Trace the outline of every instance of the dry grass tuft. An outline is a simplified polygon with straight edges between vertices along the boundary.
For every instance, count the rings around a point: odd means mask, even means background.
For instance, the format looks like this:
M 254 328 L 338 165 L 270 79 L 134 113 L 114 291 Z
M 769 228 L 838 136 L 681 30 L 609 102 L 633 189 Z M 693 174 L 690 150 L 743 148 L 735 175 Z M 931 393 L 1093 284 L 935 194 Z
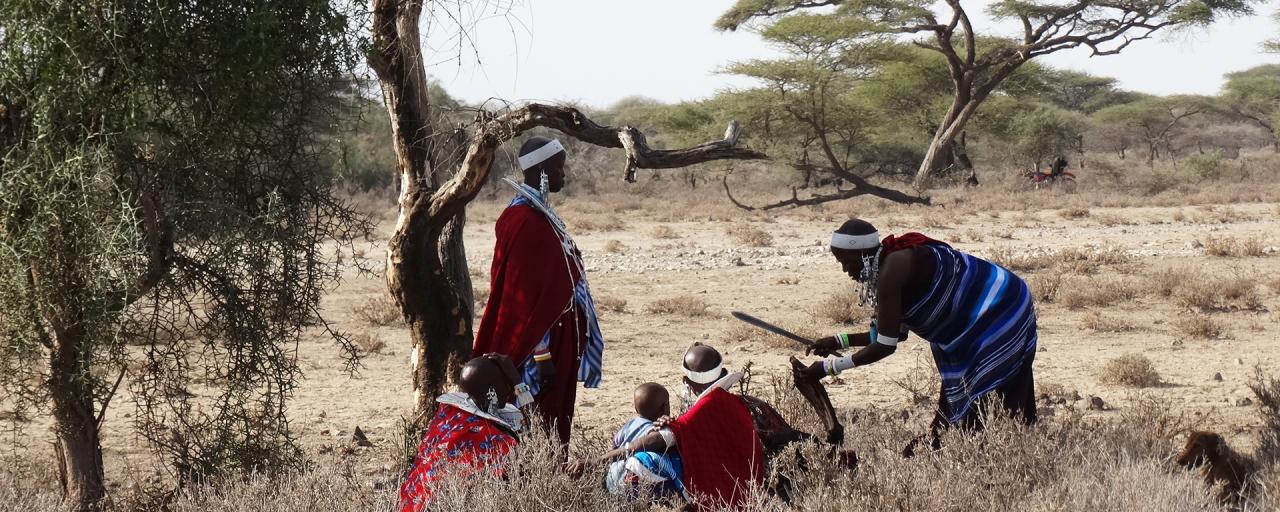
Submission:
M 1146 277 L 1150 292 L 1156 296 L 1165 298 L 1172 297 L 1175 292 L 1185 283 L 1189 281 L 1195 273 L 1190 267 L 1173 267 L 1159 270 L 1151 274 Z
M 1272 292 L 1276 294 L 1280 294 L 1280 275 L 1273 275 L 1267 282 L 1267 286 Z
M 625 244 L 618 240 L 610 240 L 606 242 L 604 249 L 607 253 L 618 254 L 623 252 L 628 248 Z
M 1063 282 L 1063 278 L 1062 274 L 1056 273 L 1046 273 L 1042 274 L 1033 274 L 1025 279 L 1031 291 L 1034 300 L 1038 303 L 1051 303 L 1055 302 Z
M 1067 219 L 1080 219 L 1090 217 L 1090 211 L 1088 208 L 1080 207 L 1073 207 L 1060 210 L 1058 213 L 1060 217 Z
M 386 326 L 398 323 L 402 318 L 400 309 L 392 299 L 384 295 L 378 295 L 353 308 L 352 313 L 359 320 L 366 324 L 376 326 Z
M 858 297 L 851 287 L 843 286 L 834 293 L 829 294 L 810 312 L 814 316 L 836 324 L 849 325 L 861 325 L 870 321 L 870 311 L 858 305 Z
M 736 224 L 729 227 L 726 231 L 727 235 L 737 244 L 752 247 L 767 247 L 772 245 L 773 241 L 773 236 L 768 232 L 758 227 L 747 224 Z
M 1119 215 L 1110 213 L 1101 213 L 1090 216 L 1092 219 L 1100 225 L 1107 227 L 1111 227 L 1119 225 L 1133 225 L 1138 223 L 1130 218 L 1123 217 Z
M 1091 311 L 1082 317 L 1082 327 L 1094 332 L 1110 332 L 1114 333 L 1135 331 L 1137 327 L 1130 319 L 1106 315 L 1096 311 Z
M 477 305 L 482 307 L 486 305 L 490 294 L 490 289 L 486 286 L 485 288 L 473 288 L 473 297 L 474 301 Z
M 701 298 L 688 295 L 683 295 L 657 300 L 645 306 L 644 311 L 648 313 L 674 315 L 690 317 L 696 317 L 707 316 L 709 305 Z
M 615 215 L 609 215 L 607 216 L 585 216 L 573 222 L 573 228 L 577 231 L 585 233 L 598 231 L 607 232 L 624 230 L 627 226 L 625 222 L 622 218 Z
M 607 296 L 594 297 L 594 302 L 598 309 L 616 313 L 626 313 L 627 300 L 625 299 Z
M 801 281 L 799 277 L 783 277 L 778 279 L 777 284 L 784 285 L 798 285 Z M 1277 280 L 1277 283 L 1280 283 L 1280 280 Z
M 649 236 L 658 239 L 673 239 L 680 238 L 680 235 L 672 228 L 664 224 L 660 224 L 653 227 L 649 232 Z
M 917 356 L 912 368 L 900 377 L 892 378 L 891 382 L 899 388 L 907 392 L 907 404 L 914 406 L 930 404 L 936 402 L 940 383 L 940 376 L 935 366 Z
M 351 335 L 352 340 L 359 349 L 362 354 L 380 354 L 386 347 L 386 343 L 381 338 L 377 332 L 362 332 Z
M 1264 255 L 1264 241 L 1257 237 L 1236 238 L 1229 236 L 1222 237 L 1209 237 L 1201 242 L 1207 255 L 1219 257 L 1260 257 Z
M 1101 383 L 1133 387 L 1148 387 L 1155 386 L 1161 383 L 1161 377 L 1150 360 L 1141 354 L 1134 353 L 1121 356 L 1106 363 L 1099 373 L 1099 379 Z
M 1170 322 L 1176 333 L 1186 338 L 1199 339 L 1216 339 L 1226 335 L 1225 327 L 1217 320 L 1206 314 L 1193 312 L 1178 314 Z
M 1141 289 L 1133 279 L 1116 277 L 1079 279 L 1070 281 L 1070 285 L 1058 291 L 1056 301 L 1060 304 L 1070 309 L 1080 309 L 1088 307 L 1109 307 L 1122 302 L 1132 301 L 1140 295 Z
M 1264 308 L 1255 280 L 1244 275 L 1226 276 L 1215 276 L 1199 274 L 1192 274 L 1175 289 L 1172 294 L 1175 303 L 1183 308 L 1205 312 L 1246 310 L 1250 311 L 1258 311 Z

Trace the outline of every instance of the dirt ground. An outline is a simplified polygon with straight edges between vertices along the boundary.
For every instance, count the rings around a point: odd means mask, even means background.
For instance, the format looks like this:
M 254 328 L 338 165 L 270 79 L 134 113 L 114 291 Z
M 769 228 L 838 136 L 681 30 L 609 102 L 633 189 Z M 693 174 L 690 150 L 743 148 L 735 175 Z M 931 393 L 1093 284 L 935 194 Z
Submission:
M 1112 415 L 1138 400 L 1152 398 L 1206 419 L 1206 426 L 1230 433 L 1246 433 L 1258 422 L 1247 385 L 1257 366 L 1274 374 L 1280 367 L 1280 255 L 1275 254 L 1280 238 L 1277 202 L 1201 206 L 990 210 L 897 208 L 881 215 L 865 214 L 884 234 L 919 230 L 971 253 L 1024 265 L 1068 248 L 1110 256 L 1105 264 L 1047 265 L 1025 275 L 1034 288 L 1061 276 L 1056 301 L 1038 303 L 1040 349 L 1035 365 L 1038 389 L 1067 397 L 1055 407 L 1086 408 L 1090 394 L 1102 398 L 1106 407 L 1089 415 Z M 787 373 L 787 358 L 802 349 L 743 326 L 728 313 L 742 311 L 814 336 L 859 330 L 863 324 L 841 326 L 830 313 L 853 287 L 826 249 L 828 233 L 849 215 L 815 210 L 793 210 L 767 215 L 682 215 L 636 212 L 614 214 L 601 207 L 575 209 L 569 197 L 558 201 L 584 254 L 594 294 L 615 309 L 600 312 L 606 342 L 604 380 L 600 389 L 579 390 L 575 433 L 578 439 L 603 439 L 634 413 L 629 402 L 634 386 L 652 380 L 679 390 L 679 356 L 696 340 L 719 347 L 735 370 L 750 363 L 758 383 Z M 384 341 L 385 347 L 366 356 L 356 376 L 345 374 L 337 346 L 317 331 L 300 345 L 303 379 L 289 414 L 310 456 L 347 444 L 356 425 L 365 431 L 376 447 L 355 452 L 367 465 L 385 470 L 411 405 L 408 332 L 396 322 L 381 327 L 360 319 L 354 310 L 387 297 L 382 277 L 352 274 L 324 300 L 324 313 L 335 326 Z M 933 365 L 925 343 L 914 337 L 883 362 L 847 373 L 829 387 L 837 407 L 876 407 L 891 410 L 908 406 L 910 382 L 926 382 Z M 1149 288 L 1157 273 L 1171 269 L 1176 281 L 1237 277 L 1251 281 L 1254 298 L 1201 312 Z M 478 295 L 484 297 L 493 245 L 493 224 L 505 201 L 473 203 L 465 239 Z M 106 455 L 116 473 L 147 466 L 145 447 L 128 432 L 130 405 L 115 406 L 107 419 Z M 1160 377 L 1160 384 L 1143 388 L 1101 383 L 1103 365 L 1113 359 L 1133 352 L 1149 358 Z M 1252 243 L 1245 256 L 1210 256 L 1214 242 Z M 679 297 L 690 303 L 671 313 L 648 312 L 654 301 Z M 1221 328 L 1205 336 L 1184 325 L 1187 318 L 1207 319 Z M 26 432 L 42 441 L 27 446 L 47 449 L 47 430 L 39 419 Z M 364 256 L 380 262 L 383 243 L 369 245 Z M 383 241 L 393 225 L 388 219 L 378 227 Z M 1130 291 L 1109 297 L 1119 281 Z

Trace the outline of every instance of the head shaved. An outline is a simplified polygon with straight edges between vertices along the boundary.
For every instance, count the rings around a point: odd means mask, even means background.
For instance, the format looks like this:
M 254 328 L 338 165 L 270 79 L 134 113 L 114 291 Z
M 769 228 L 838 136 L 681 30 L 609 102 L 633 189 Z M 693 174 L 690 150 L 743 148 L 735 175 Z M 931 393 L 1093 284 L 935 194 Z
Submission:
M 513 399 L 513 385 L 509 380 L 499 362 L 487 356 L 481 356 L 472 359 L 463 365 L 458 381 L 459 389 L 470 396 L 475 403 L 482 408 L 488 407 L 488 394 L 491 389 L 497 394 L 499 400 L 498 407 L 503 407 Z
M 634 394 L 634 404 L 637 414 L 649 420 L 654 420 L 670 414 L 669 393 L 665 387 L 657 383 L 649 382 L 636 387 Z
M 696 343 L 686 351 L 683 364 L 686 369 L 698 372 L 708 371 L 713 369 L 722 363 L 722 356 L 717 350 L 710 346 Z

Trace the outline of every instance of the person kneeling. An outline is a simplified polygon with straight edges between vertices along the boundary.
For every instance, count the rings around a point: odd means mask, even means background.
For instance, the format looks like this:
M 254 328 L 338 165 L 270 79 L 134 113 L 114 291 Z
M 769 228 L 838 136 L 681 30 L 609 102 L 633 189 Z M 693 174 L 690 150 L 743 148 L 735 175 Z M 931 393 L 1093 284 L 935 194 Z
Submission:
M 523 425 L 523 415 L 519 408 L 533 400 L 508 357 L 498 354 L 487 354 L 472 359 L 463 366 L 458 382 L 460 391 L 443 394 L 437 398 L 437 411 L 424 434 L 415 458 L 401 487 L 398 509 L 402 512 L 415 512 L 426 510 L 431 503 L 436 484 L 448 471 L 465 477 L 484 472 L 500 476 L 507 455 L 516 448 Z

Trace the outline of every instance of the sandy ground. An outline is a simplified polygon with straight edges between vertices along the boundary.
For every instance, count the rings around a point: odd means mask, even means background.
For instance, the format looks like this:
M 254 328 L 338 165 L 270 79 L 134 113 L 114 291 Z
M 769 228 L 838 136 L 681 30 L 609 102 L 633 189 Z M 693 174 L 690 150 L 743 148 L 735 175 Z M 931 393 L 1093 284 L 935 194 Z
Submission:
M 1187 311 L 1168 299 L 1146 295 L 1104 308 L 1071 309 L 1055 304 L 1038 304 L 1040 349 L 1035 366 L 1037 385 L 1103 397 L 1109 410 L 1088 413 L 1111 416 L 1142 397 L 1155 397 L 1190 414 L 1207 415 L 1209 425 L 1226 432 L 1245 432 L 1258 422 L 1253 408 L 1236 404 L 1251 394 L 1246 385 L 1256 366 L 1280 371 L 1280 297 L 1277 292 L 1280 253 L 1245 258 L 1211 257 L 1197 244 L 1208 236 L 1261 237 L 1264 245 L 1280 245 L 1279 206 L 1267 203 L 1173 208 L 1093 208 L 1080 218 L 1070 218 L 1056 210 L 957 214 L 935 209 L 898 211 L 891 216 L 867 216 L 885 232 L 919 230 L 981 256 L 1003 251 L 1026 254 L 1071 247 L 1116 248 L 1133 257 L 1131 263 L 1102 269 L 1100 275 L 1132 276 L 1137 283 L 1151 270 L 1184 265 L 1210 274 L 1242 274 L 1256 279 L 1263 309 L 1213 313 L 1228 331 L 1219 339 L 1190 339 L 1170 324 Z M 843 219 L 790 210 L 768 218 L 756 216 L 734 222 L 714 221 L 662 222 L 630 213 L 616 231 L 576 231 L 596 297 L 626 300 L 624 312 L 601 312 L 602 329 L 606 338 L 604 381 L 600 388 L 579 391 L 575 436 L 604 437 L 631 415 L 630 396 L 635 385 L 652 380 L 679 390 L 679 357 L 693 340 L 716 345 L 726 354 L 729 367 L 740 368 L 750 362 L 760 383 L 770 375 L 786 375 L 787 358 L 801 351 L 757 335 L 728 315 L 738 309 L 780 324 L 822 334 L 858 330 L 858 326 L 842 327 L 815 313 L 830 296 L 852 286 L 825 248 L 829 232 Z M 310 334 L 300 347 L 305 376 L 289 413 L 309 455 L 347 444 L 354 426 L 366 431 L 376 448 L 359 453 L 369 465 L 383 466 L 399 434 L 399 423 L 411 410 L 408 330 L 398 326 L 373 327 L 358 320 L 351 309 L 387 294 L 382 278 L 352 275 L 324 300 L 324 312 L 334 324 L 349 331 L 375 334 L 387 343 L 385 349 L 364 359 L 364 366 L 355 377 L 344 372 L 336 345 L 319 333 Z M 926 344 L 914 337 L 886 361 L 848 373 L 829 389 L 837 407 L 904 407 L 910 394 L 892 382 L 932 363 Z M 477 290 L 487 289 L 494 221 L 503 203 L 482 202 L 472 205 L 466 243 Z M 1151 359 L 1165 383 L 1141 390 L 1099 383 L 1099 368 L 1111 358 L 1137 352 Z M 144 460 L 146 451 L 128 431 L 130 406 L 121 405 L 109 415 L 105 440 L 107 460 Z M 695 317 L 644 312 L 650 302 L 679 295 L 705 300 L 708 313 Z M 726 233 L 734 224 L 750 224 L 773 235 L 771 247 L 745 247 Z M 1096 310 L 1133 324 L 1130 332 L 1101 333 L 1082 328 L 1082 320 Z M 46 428 L 27 428 L 40 442 L 28 446 L 48 446 Z M 657 225 L 667 226 L 675 239 L 653 236 Z M 380 261 L 381 245 L 374 244 L 366 255 Z M 380 225 L 383 241 L 392 224 Z M 565 214 L 574 231 L 575 215 Z

